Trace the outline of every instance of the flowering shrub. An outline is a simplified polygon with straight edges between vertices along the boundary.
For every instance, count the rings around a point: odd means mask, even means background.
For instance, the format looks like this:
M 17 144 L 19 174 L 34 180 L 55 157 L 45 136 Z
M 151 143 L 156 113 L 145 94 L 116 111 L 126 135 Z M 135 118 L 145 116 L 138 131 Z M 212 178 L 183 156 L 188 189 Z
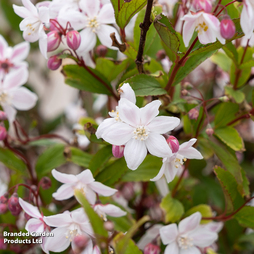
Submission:
M 246 254 L 254 252 L 253 154 L 254 126 L 253 60 L 254 34 L 254 0 L 77 0 L 58 0 L 46 1 L 19 0 L 1 2 L 0 48 L 0 163 L 0 253 L 10 253 L 141 254 L 194 254 L 239 253 Z

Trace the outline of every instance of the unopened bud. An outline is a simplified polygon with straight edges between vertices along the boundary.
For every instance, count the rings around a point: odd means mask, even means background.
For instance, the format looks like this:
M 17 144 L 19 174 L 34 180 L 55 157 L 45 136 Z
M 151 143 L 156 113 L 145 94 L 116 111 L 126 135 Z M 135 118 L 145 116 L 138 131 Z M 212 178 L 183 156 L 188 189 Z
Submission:
M 5 112 L 4 111 L 0 111 L 0 121 L 2 121 L 7 120 L 7 116 Z
M 121 192 L 125 199 L 130 200 L 132 199 L 135 193 L 134 186 L 135 185 L 131 182 L 129 182 L 125 184 L 124 185 L 121 191 Z
M 166 54 L 165 50 L 160 50 L 156 53 L 156 57 L 158 61 L 159 61 L 163 60 L 166 56 Z
M 202 10 L 208 13 L 211 13 L 212 9 L 212 1 L 210 0 L 194 0 L 193 3 L 193 7 L 198 11 Z
M 5 128 L 6 127 L 0 126 L 0 139 L 1 141 L 5 139 L 7 136 L 7 132 Z
M 190 82 L 186 82 L 183 84 L 183 88 L 189 90 L 187 89 L 192 89 L 193 87 L 193 86 Z
M 193 119 L 197 120 L 197 119 L 199 115 L 199 111 L 195 108 L 194 108 L 192 109 L 188 112 L 188 114 L 190 119 L 192 120 Z
M 178 138 L 176 138 L 173 136 L 169 136 L 167 140 L 167 142 L 173 153 L 174 153 L 178 152 L 179 148 L 179 143 L 177 139 Z
M 15 193 L 9 198 L 8 203 L 8 207 L 10 211 L 13 214 L 11 215 L 18 216 L 22 210 L 21 206 L 20 206 L 18 197 L 17 193 Z
M 107 47 L 103 45 L 99 45 L 96 49 L 95 51 L 98 56 L 101 57 L 105 57 L 108 51 Z
M 182 97 L 183 96 L 186 96 L 190 93 L 185 89 L 184 88 L 181 92 Z
M 59 32 L 56 31 L 52 31 L 47 34 L 47 51 L 50 52 L 55 50 L 59 47 L 61 40 L 61 36 L 60 38 Z
M 80 33 L 74 30 L 69 31 L 66 35 L 66 38 L 67 44 L 71 49 L 76 50 L 78 49 L 81 43 L 81 38 Z
M 51 179 L 47 177 L 43 177 L 41 180 L 41 181 L 40 185 L 42 189 L 46 189 L 45 190 L 50 188 L 51 186 Z
M 0 214 L 3 214 L 7 212 L 8 208 L 7 204 L 0 203 Z
M 115 158 L 120 158 L 124 156 L 124 147 L 126 146 L 121 145 L 123 146 L 120 146 L 112 145 L 112 153 Z
M 212 128 L 210 124 L 209 124 L 206 130 L 206 134 L 209 136 L 212 136 L 214 134 L 214 130 Z
M 62 63 L 62 59 L 61 59 L 56 55 L 52 56 L 51 56 L 48 61 L 47 65 L 49 69 L 53 70 L 57 70 L 61 65 Z
M 108 231 L 113 231 L 114 227 L 114 226 L 113 222 L 109 221 L 105 221 L 107 222 L 104 222 L 104 228 Z
M 220 24 L 220 32 L 222 37 L 228 40 L 229 39 L 230 39 L 235 35 L 236 31 L 235 25 L 233 21 L 232 21 L 228 15 L 225 15 L 223 19 Z
M 81 250 L 82 250 L 86 247 L 89 240 L 89 238 L 85 235 L 77 235 L 73 240 L 73 242 L 75 246 L 76 247 Z
M 160 252 L 161 251 L 159 246 L 157 245 L 155 245 L 151 243 L 150 243 L 146 245 L 144 249 L 144 254 L 159 254 Z
M 0 250 L 6 250 L 7 248 L 7 243 L 6 243 L 4 238 L 2 237 L 0 237 Z
M 221 100 L 223 102 L 228 102 L 229 100 L 228 96 L 223 96 L 218 99 Z
M 7 204 L 8 200 L 8 193 L 6 193 L 0 197 L 0 203 L 5 204 Z

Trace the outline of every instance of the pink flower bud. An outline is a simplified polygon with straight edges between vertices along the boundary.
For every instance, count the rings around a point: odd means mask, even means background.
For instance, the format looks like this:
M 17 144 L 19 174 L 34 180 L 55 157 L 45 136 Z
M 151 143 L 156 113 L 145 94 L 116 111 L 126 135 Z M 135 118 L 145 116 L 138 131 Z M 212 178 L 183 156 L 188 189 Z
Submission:
M 158 59 L 159 61 L 165 58 L 166 57 L 166 53 L 165 50 L 159 50 L 156 54 L 157 61 Z
M 103 45 L 99 45 L 96 49 L 95 51 L 98 56 L 101 57 L 105 57 L 108 51 L 107 47 Z
M 114 226 L 113 222 L 109 221 L 105 221 L 107 222 L 104 222 L 104 228 L 108 231 L 113 231 L 114 227 Z
M 212 9 L 212 1 L 210 0 L 194 0 L 193 3 L 193 7 L 198 11 L 203 10 L 208 13 L 211 13 Z
M 22 210 L 21 206 L 20 206 L 18 197 L 17 193 L 15 193 L 9 198 L 8 203 L 8 207 L 10 211 L 13 214 L 11 215 L 18 216 Z
M 160 247 L 151 243 L 150 243 L 146 245 L 144 249 L 144 254 L 159 254 L 161 250 L 160 251 Z
M 132 199 L 135 193 L 134 186 L 135 185 L 131 182 L 129 182 L 125 184 L 124 185 L 121 191 L 121 192 L 125 199 L 130 200 Z
M 59 47 L 61 40 L 61 36 L 60 38 L 59 32 L 56 31 L 52 31 L 47 34 L 47 51 L 50 52 L 55 50 Z
M 7 204 L 0 203 L 0 214 L 3 214 L 7 212 L 8 208 Z
M 236 30 L 234 22 L 230 19 L 230 17 L 226 15 L 223 19 L 220 24 L 220 32 L 222 37 L 226 39 L 231 39 L 235 34 Z
M 58 56 L 56 55 L 52 56 L 51 56 L 48 61 L 47 65 L 49 69 L 53 70 L 57 70 L 61 65 L 62 63 L 62 59 L 58 58 Z
M 66 34 L 66 38 L 67 44 L 71 49 L 76 50 L 78 49 L 81 43 L 81 37 L 79 33 L 80 32 L 78 32 L 74 30 L 71 31 L 70 31 Z
M 1 141 L 5 139 L 7 136 L 7 132 L 5 128 L 6 127 L 0 126 L 0 139 Z
M 112 153 L 115 158 L 119 158 L 123 157 L 124 153 L 124 147 L 126 146 L 121 145 L 123 146 L 120 146 L 112 145 Z
M 40 185 L 42 189 L 46 189 L 45 190 L 50 188 L 51 186 L 51 179 L 47 177 L 43 177 L 41 180 L 41 181 Z
M 212 136 L 214 133 L 214 131 L 210 125 L 206 130 L 206 134 L 209 136 Z
M 4 242 L 4 238 L 2 237 L 0 237 L 0 250 L 6 250 L 7 248 L 7 243 Z
M 2 121 L 7 120 L 7 116 L 5 112 L 4 111 L 0 111 L 0 121 Z
M 173 153 L 174 153 L 178 152 L 179 148 L 179 143 L 177 139 L 178 138 L 176 138 L 173 136 L 169 136 L 167 140 L 167 142 L 169 145 Z
M 194 118 L 196 121 L 199 115 L 199 111 L 195 108 L 194 108 L 192 109 L 188 112 L 188 114 L 190 119 L 193 120 Z
M 81 250 L 82 250 L 86 247 L 89 240 L 89 238 L 85 235 L 77 235 L 73 240 L 73 242 L 75 246 L 76 247 Z
M 8 193 L 6 193 L 0 197 L 0 203 L 5 204 L 7 204 L 8 200 Z

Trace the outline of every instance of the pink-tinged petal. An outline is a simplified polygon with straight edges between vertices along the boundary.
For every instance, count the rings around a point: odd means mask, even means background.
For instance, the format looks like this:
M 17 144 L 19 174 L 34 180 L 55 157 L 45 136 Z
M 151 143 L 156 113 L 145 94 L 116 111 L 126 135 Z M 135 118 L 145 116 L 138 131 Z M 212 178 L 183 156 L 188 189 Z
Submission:
M 182 254 L 180 250 L 179 249 L 178 244 L 175 242 L 173 242 L 169 244 L 166 248 L 164 252 L 164 254 Z M 194 254 L 190 252 L 189 254 Z
M 8 45 L 6 41 L 2 35 L 0 35 L 0 58 L 3 58 L 5 54 L 6 49 L 7 51 Z
M 240 22 L 242 29 L 246 36 L 246 37 L 250 38 L 252 36 L 254 27 L 254 12 L 250 3 L 248 2 L 250 1 L 244 1 L 244 3 L 241 15 Z
M 45 6 L 43 6 L 39 8 L 38 12 L 40 21 L 43 23 L 49 23 L 49 8 Z
M 190 139 L 188 142 L 186 142 L 182 143 L 179 147 L 179 150 L 184 150 L 189 148 L 190 147 L 191 147 L 196 143 L 197 139 L 195 138 Z
M 200 43 L 205 45 L 211 43 L 216 42 L 216 32 L 210 28 L 207 28 L 209 29 L 205 32 L 199 33 L 198 36 Z
M 218 236 L 218 234 L 214 232 L 212 232 L 204 228 L 200 228 L 202 227 L 198 228 L 189 234 L 190 238 L 191 237 L 194 244 L 195 245 L 202 248 L 210 246 L 213 243 L 217 240 Z
M 165 226 L 161 228 L 160 229 L 160 236 L 163 243 L 165 245 L 172 243 L 175 241 L 176 241 L 178 235 L 178 231 L 177 226 L 176 224 L 172 224 Z
M 53 227 L 67 227 L 72 223 L 73 223 L 72 219 L 69 212 L 65 212 L 65 213 L 49 216 L 44 216 L 43 220 L 44 220 L 47 225 Z M 56 236 L 55 234 L 54 236 Z
M 30 218 L 26 224 L 25 229 L 29 232 L 37 232 L 39 233 L 44 232 L 44 224 L 41 220 L 33 218 L 31 218 L 31 220 Z
M 32 33 L 31 33 L 29 29 L 25 29 L 23 33 L 23 37 L 26 41 L 30 42 L 34 42 L 38 40 L 39 40 L 40 36 L 38 32 L 39 31 L 36 31 Z M 20 24 L 20 28 L 22 23 L 23 26 L 22 22 L 26 20 L 24 19 Z
M 138 127 L 140 124 L 140 109 L 134 104 L 128 100 L 124 98 L 121 98 L 118 105 L 119 109 L 119 115 L 121 120 L 126 123 L 134 127 Z
M 159 157 L 169 157 L 172 153 L 172 152 L 167 143 L 165 138 L 161 135 L 156 133 L 150 133 L 148 137 L 145 141 L 145 144 L 148 150 L 151 154 L 156 156 Z
M 163 164 L 165 164 L 165 174 L 164 172 L 167 181 L 168 183 L 174 180 L 175 176 L 176 176 L 177 172 L 179 169 L 175 167 L 174 163 L 169 159 L 164 161 L 163 160 Z
M 81 223 L 80 225 L 81 231 L 87 234 L 92 237 L 96 237 L 94 236 L 94 232 L 90 223 L 91 222 L 84 222 L 86 223 Z
M 4 80 L 3 84 L 3 88 L 7 90 L 18 87 L 25 84 L 27 82 L 28 78 L 28 72 L 27 68 L 21 68 L 16 71 L 8 74 L 7 74 Z
M 121 41 L 120 37 L 117 31 L 114 27 L 107 25 L 100 25 L 100 26 L 97 31 L 96 31 L 100 41 L 103 45 L 114 50 L 118 50 L 118 48 L 112 46 L 112 41 L 110 35 L 111 33 L 115 33 L 116 38 L 120 43 Z
M 121 145 L 125 145 L 133 136 L 133 131 L 134 131 L 133 127 L 129 126 L 128 124 L 122 123 L 117 123 L 108 128 L 110 129 L 108 130 L 103 132 L 102 137 L 104 140 L 111 144 L 121 146 Z
M 180 123 L 180 119 L 176 117 L 163 116 L 159 116 L 155 118 L 154 118 L 148 126 L 149 130 L 159 134 L 163 134 L 168 132 L 172 130 L 177 127 Z
M 154 178 L 150 179 L 150 181 L 157 181 L 161 179 L 164 174 L 165 170 L 165 164 L 164 162 L 159 172 Z
M 85 213 L 83 208 L 79 208 L 71 212 L 71 216 L 73 220 L 73 222 L 78 223 L 83 222 L 81 223 L 85 222 L 84 223 L 89 221 L 88 217 L 87 217 L 86 213 Z
M 118 217 L 125 216 L 127 213 L 118 207 L 114 205 L 108 204 L 106 205 L 97 205 L 95 206 L 99 206 L 99 210 L 100 210 L 106 214 L 113 217 Z
M 47 36 L 44 32 L 43 37 L 42 35 L 39 39 L 39 47 L 40 51 L 46 60 L 47 58 L 48 60 L 47 53 Z
M 197 212 L 186 218 L 181 221 L 180 222 L 178 228 L 179 226 L 179 233 L 182 234 L 187 233 L 197 228 L 199 225 L 202 217 L 200 212 Z
M 48 251 L 57 252 L 61 252 L 68 248 L 70 244 L 70 240 L 66 238 L 66 233 L 68 233 L 68 229 L 64 228 L 57 228 L 51 231 L 51 233 L 54 234 L 54 237 L 48 237 L 45 245 L 45 249 Z
M 94 245 L 93 253 L 91 254 L 101 254 L 100 248 L 96 245 L 95 247 Z
M 93 32 L 92 31 L 90 27 L 86 28 L 80 32 L 81 39 L 81 43 L 80 46 L 77 51 L 78 54 L 82 54 L 84 51 L 87 52 L 91 50 L 95 47 L 96 43 L 96 34 Z
M 191 247 L 187 249 L 180 249 L 180 252 L 178 253 L 183 254 L 201 254 L 201 252 L 197 247 L 193 246 L 194 247 Z
M 81 182 L 85 184 L 89 184 L 95 181 L 94 180 L 94 179 L 92 174 L 90 170 L 89 169 L 82 171 L 80 174 L 76 175 L 77 179 Z
M 36 207 L 32 205 L 20 198 L 19 199 L 19 203 L 22 208 L 25 212 L 26 213 L 32 217 L 35 218 L 42 218 L 42 216 L 37 207 Z
M 83 0 L 81 1 L 80 1 L 79 5 L 83 12 L 85 12 L 88 16 L 90 18 L 94 18 L 98 14 L 100 7 L 100 1 L 98 0 L 92 0 L 94 1 L 88 0 Z
M 101 195 L 106 196 L 110 196 L 117 192 L 117 190 L 107 186 L 99 182 L 92 182 L 94 183 L 90 183 L 89 186 L 92 190 Z
M 52 173 L 53 177 L 58 181 L 62 183 L 66 183 L 70 184 L 74 183 L 78 181 L 77 177 L 75 175 L 62 173 L 59 172 L 54 169 L 53 168 Z
M 10 95 L 12 96 L 12 103 L 15 108 L 19 110 L 28 110 L 34 107 L 38 99 L 37 95 L 26 88 L 24 87 L 20 87 L 12 91 L 10 91 Z
M 12 55 L 11 56 L 11 60 L 15 62 L 23 61 L 28 55 L 30 48 L 30 44 L 27 42 L 23 42 L 19 44 L 15 46 L 14 46 Z M 0 50 L 1 52 L 1 48 Z
M 7 104 L 3 104 L 2 106 L 4 110 L 4 111 L 6 114 L 9 122 L 12 123 L 15 119 L 15 118 L 17 111 L 11 106 Z
M 177 152 L 185 157 L 185 158 L 190 159 L 203 159 L 203 157 L 201 153 L 196 149 L 192 147 L 189 148 L 184 150 L 181 150 Z
M 188 47 L 190 41 L 192 37 L 196 27 L 196 17 L 192 17 L 189 15 L 185 15 L 187 16 L 183 17 L 183 20 L 185 20 L 183 28 L 183 40 L 186 47 Z
M 110 118 L 106 119 L 99 125 L 95 134 L 98 139 L 102 137 L 103 133 L 108 130 L 109 130 L 110 126 L 114 125 L 113 124 L 117 123 L 114 118 Z
M 26 9 L 26 8 L 22 6 L 18 6 L 14 4 L 13 3 L 13 8 L 15 13 L 22 18 L 25 18 L 31 16 L 31 15 L 30 11 Z
M 124 98 L 130 101 L 135 104 L 136 102 L 136 98 L 134 90 L 133 90 L 129 84 L 130 83 L 124 83 L 120 88 L 120 97 L 123 98 Z
M 92 254 L 93 252 L 93 243 L 91 239 L 87 244 L 85 248 L 82 252 L 82 254 Z
M 111 4 L 109 3 L 110 4 L 105 4 L 101 9 L 97 17 L 98 22 L 102 24 L 111 24 L 115 23 L 114 10 Z
M 164 197 L 168 194 L 169 194 L 169 188 L 167 183 L 165 177 L 162 177 L 162 178 L 155 182 L 157 188 L 161 196 Z
M 141 123 L 143 125 L 148 125 L 159 113 L 159 108 L 161 104 L 162 103 L 158 100 L 156 100 L 151 102 L 144 107 L 140 109 Z
M 27 9 L 31 12 L 30 16 L 31 14 L 36 15 L 38 14 L 37 9 L 31 2 L 30 0 L 22 0 L 22 2 L 25 8 Z
M 145 158 L 147 154 L 147 149 L 144 141 L 134 139 L 133 137 L 126 145 L 124 151 L 124 155 L 127 165 L 128 168 L 132 170 L 136 170 L 143 161 Z
M 69 184 L 62 184 L 64 185 L 60 186 L 56 192 L 51 195 L 57 200 L 65 200 L 70 198 L 74 195 L 73 186 Z
M 89 187 L 91 186 L 85 188 L 87 189 L 83 190 L 85 191 L 85 195 L 89 203 L 93 205 L 94 203 L 95 205 L 96 197 L 96 193 Z
M 219 232 L 220 232 L 224 225 L 223 222 L 211 222 L 202 226 L 204 227 L 204 228 L 212 232 L 218 233 Z

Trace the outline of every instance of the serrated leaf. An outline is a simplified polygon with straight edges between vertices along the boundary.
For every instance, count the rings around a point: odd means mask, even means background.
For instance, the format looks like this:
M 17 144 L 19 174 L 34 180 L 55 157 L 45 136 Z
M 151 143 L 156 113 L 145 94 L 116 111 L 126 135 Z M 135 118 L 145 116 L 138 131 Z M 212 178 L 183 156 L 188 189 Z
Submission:
M 70 157 L 68 157 L 68 161 L 70 161 L 80 166 L 87 168 L 89 167 L 89 164 L 92 158 L 92 155 L 89 154 L 75 147 L 71 147 L 70 150 Z
M 230 126 L 228 126 L 224 127 L 215 129 L 214 134 L 223 142 L 228 146 L 235 151 L 241 151 L 243 148 L 243 141 L 241 137 L 238 132 L 234 128 Z
M 106 83 L 109 88 L 112 88 L 111 85 L 107 79 L 99 72 L 89 67 L 88 66 L 89 71 L 82 67 L 77 65 L 66 65 L 64 66 L 63 67 L 63 73 L 65 77 L 65 83 L 77 89 L 91 92 L 95 93 L 111 95 L 111 93 L 103 84 L 103 82 Z
M 140 75 L 136 75 L 124 81 L 121 85 L 126 82 L 130 84 L 136 95 L 137 96 L 147 96 L 151 95 L 152 96 L 166 94 L 166 91 L 161 87 L 159 82 L 153 77 L 149 76 L 145 74 L 138 74 Z
M 227 72 L 230 70 L 230 67 L 232 63 L 232 60 L 225 54 L 221 52 L 218 52 L 215 54 L 210 58 L 212 62 L 216 64 L 223 70 Z
M 245 206 L 238 212 L 234 215 L 234 217 L 239 223 L 241 225 L 244 227 L 250 228 L 254 229 L 254 207 L 249 206 Z
M 196 206 L 195 206 L 190 209 L 186 212 L 184 216 L 187 217 L 197 212 L 200 212 L 203 218 L 204 217 L 211 217 L 213 216 L 213 212 L 210 206 L 209 205 L 201 204 Z M 211 222 L 208 220 L 201 220 L 201 224 L 205 224 Z
M 235 100 L 235 102 L 239 104 L 243 102 L 245 98 L 245 94 L 242 92 L 238 90 L 235 90 L 231 87 L 230 86 L 226 86 L 225 89 L 225 94 L 230 96 L 231 97 Z
M 115 14 L 115 18 L 117 18 L 117 16 L 121 8 L 124 3 L 124 0 L 110 0 L 113 6 Z
M 169 222 L 173 223 L 179 221 L 184 213 L 184 208 L 181 202 L 176 199 L 172 198 L 171 193 L 168 193 L 162 200 L 160 207 L 164 210 L 165 214 L 165 223 L 169 223 Z

